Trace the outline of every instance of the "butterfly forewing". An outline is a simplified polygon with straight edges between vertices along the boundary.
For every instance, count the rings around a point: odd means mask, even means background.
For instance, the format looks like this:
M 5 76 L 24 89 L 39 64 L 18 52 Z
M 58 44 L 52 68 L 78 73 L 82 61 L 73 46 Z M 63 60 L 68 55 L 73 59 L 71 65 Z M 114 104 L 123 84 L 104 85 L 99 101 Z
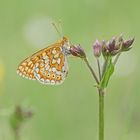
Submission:
M 34 80 L 38 80 L 40 82 L 44 84 L 49 84 L 53 85 L 57 84 L 61 84 L 64 80 L 68 72 L 68 68 L 66 56 L 62 50 L 62 48 L 64 44 L 60 43 L 56 43 L 46 48 L 41 50 L 38 52 L 34 54 L 30 57 L 26 59 L 22 62 L 20 64 L 18 67 L 17 72 L 20 76 Z

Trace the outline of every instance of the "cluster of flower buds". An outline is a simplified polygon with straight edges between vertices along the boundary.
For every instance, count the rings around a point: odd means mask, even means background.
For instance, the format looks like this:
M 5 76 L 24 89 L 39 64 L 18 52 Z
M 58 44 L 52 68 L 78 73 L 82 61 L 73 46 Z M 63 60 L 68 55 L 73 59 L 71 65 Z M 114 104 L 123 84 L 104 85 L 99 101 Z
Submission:
M 93 45 L 93 53 L 96 58 L 100 57 L 101 55 L 101 53 L 104 57 L 109 56 L 114 56 L 119 53 L 121 52 L 130 50 L 132 47 L 133 41 L 134 43 L 134 38 L 129 38 L 131 39 L 125 40 L 123 39 L 122 35 L 118 37 L 119 38 L 113 37 L 112 39 L 108 41 L 104 41 L 104 40 L 102 41 L 96 40 L 94 44 Z M 86 57 L 86 55 L 83 48 L 79 45 L 71 45 L 70 52 L 72 55 L 77 57 L 84 58 Z
M 124 40 L 122 36 L 118 37 L 120 38 L 113 37 L 111 40 L 107 41 L 103 41 L 99 42 L 101 41 L 97 40 L 96 41 L 93 45 L 93 49 L 94 55 L 95 57 L 99 57 L 101 54 L 102 53 L 104 57 L 109 56 L 114 56 L 119 53 L 121 52 L 130 50 L 132 48 L 131 44 L 132 45 L 134 41 L 134 38 L 131 38 L 127 40 Z

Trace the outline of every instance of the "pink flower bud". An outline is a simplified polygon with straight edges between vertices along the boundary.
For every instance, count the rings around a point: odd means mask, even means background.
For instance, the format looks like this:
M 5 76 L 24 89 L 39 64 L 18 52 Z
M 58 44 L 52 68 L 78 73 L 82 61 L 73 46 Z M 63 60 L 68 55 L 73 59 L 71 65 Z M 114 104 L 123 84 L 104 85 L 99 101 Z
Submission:
M 93 45 L 93 52 L 95 57 L 100 57 L 102 50 L 102 43 L 97 40 L 96 40 L 94 44 Z

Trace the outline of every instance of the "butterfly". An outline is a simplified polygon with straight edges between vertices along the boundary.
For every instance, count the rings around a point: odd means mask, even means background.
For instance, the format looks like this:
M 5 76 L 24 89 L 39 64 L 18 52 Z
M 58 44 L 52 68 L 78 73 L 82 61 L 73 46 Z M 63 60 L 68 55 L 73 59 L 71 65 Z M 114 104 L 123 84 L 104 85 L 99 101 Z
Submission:
M 17 73 L 21 76 L 31 80 L 36 80 L 43 84 L 52 85 L 58 85 L 62 83 L 65 79 L 68 73 L 68 68 L 67 57 L 70 53 L 70 43 L 67 37 L 63 37 L 62 39 L 51 45 L 37 52 L 20 63 L 17 69 Z

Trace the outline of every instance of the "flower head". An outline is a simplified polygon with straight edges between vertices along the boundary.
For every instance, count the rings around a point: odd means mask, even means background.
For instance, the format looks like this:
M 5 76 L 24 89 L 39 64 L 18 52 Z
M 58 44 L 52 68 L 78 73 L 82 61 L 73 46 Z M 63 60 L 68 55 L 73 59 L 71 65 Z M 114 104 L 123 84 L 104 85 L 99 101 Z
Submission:
M 107 42 L 107 48 L 110 53 L 114 51 L 116 48 L 116 40 L 114 36 L 110 41 Z
M 133 41 L 134 43 L 134 38 L 130 38 L 130 39 L 123 41 L 122 46 L 122 51 L 127 51 L 131 49 L 132 47 Z
M 86 55 L 83 48 L 79 45 L 75 46 L 77 45 L 72 45 L 70 49 L 70 53 L 74 56 L 82 58 L 85 58 L 86 56 Z
M 103 45 L 104 43 L 103 47 L 103 51 L 102 52 L 104 56 L 109 56 L 107 55 L 113 56 L 117 54 L 120 50 L 120 43 L 118 43 L 116 38 L 114 36 L 112 39 L 106 42 L 104 41 Z
M 100 57 L 102 50 L 102 43 L 98 40 L 97 39 L 93 45 L 93 52 L 95 57 Z

